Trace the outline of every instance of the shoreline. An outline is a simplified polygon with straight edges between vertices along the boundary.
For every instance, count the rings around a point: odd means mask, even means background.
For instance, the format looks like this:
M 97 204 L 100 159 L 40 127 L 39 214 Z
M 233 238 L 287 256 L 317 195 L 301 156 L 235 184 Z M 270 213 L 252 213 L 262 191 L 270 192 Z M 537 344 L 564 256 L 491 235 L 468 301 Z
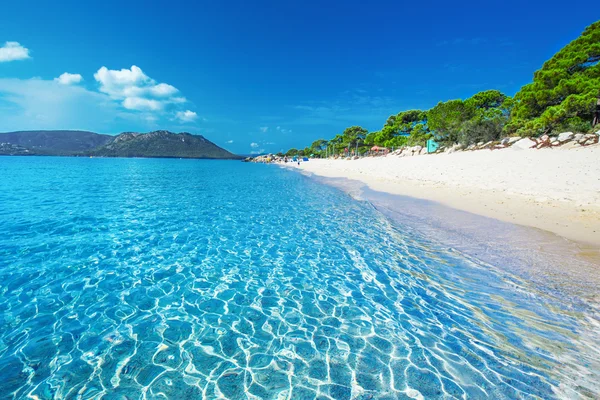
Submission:
M 290 168 L 327 178 L 344 178 L 361 182 L 374 191 L 432 201 L 456 209 L 514 224 L 535 228 L 552 233 L 578 243 L 584 253 L 594 256 L 600 251 L 600 161 L 600 145 L 582 148 L 566 149 L 515 150 L 509 149 L 498 151 L 483 150 L 409 157 L 396 157 L 392 155 L 354 160 L 312 159 L 299 165 L 295 164 L 283 165 Z
M 597 290 L 600 284 L 600 276 L 597 272 L 600 267 L 600 249 L 597 245 L 565 238 L 552 232 L 525 225 L 499 219 L 449 206 L 441 202 L 373 189 L 362 181 L 343 177 L 327 177 L 296 168 L 297 165 L 276 164 L 290 171 L 298 172 L 307 178 L 337 189 L 345 193 L 354 201 L 364 202 L 378 211 L 383 217 L 402 229 L 413 232 L 427 242 L 460 253 L 467 258 L 472 258 L 485 264 L 508 280 L 518 285 L 519 280 L 533 285 L 531 295 L 556 301 L 575 313 L 590 311 L 593 317 L 600 313 L 600 295 Z
M 397 226 L 413 232 L 427 242 L 462 253 L 467 258 L 472 257 L 496 270 L 501 274 L 508 273 L 536 286 L 536 295 L 553 297 L 561 302 L 568 297 L 570 306 L 575 311 L 583 304 L 585 308 L 590 307 L 596 315 L 600 310 L 600 297 L 596 289 L 600 284 L 600 277 L 597 273 L 600 263 L 600 253 L 594 248 L 586 251 L 581 243 L 569 240 L 550 232 L 526 226 L 503 221 L 450 207 L 438 202 L 374 190 L 359 181 L 342 178 L 327 178 L 304 171 L 295 170 L 308 178 L 342 191 L 354 200 L 367 203 Z

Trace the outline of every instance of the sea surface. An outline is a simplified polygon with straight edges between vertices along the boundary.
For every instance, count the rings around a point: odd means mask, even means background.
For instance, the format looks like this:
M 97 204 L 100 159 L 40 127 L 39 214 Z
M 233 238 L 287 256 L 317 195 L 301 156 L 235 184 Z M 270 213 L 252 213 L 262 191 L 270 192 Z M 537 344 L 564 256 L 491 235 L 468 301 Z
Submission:
M 598 398 L 600 394 L 600 325 L 596 309 L 543 291 L 550 290 L 503 265 L 504 250 L 488 260 L 442 243 L 433 235 L 385 215 L 367 201 L 359 201 L 340 190 L 284 168 L 228 161 L 161 159 L 102 159 L 41 157 L 0 157 L 0 399 L 391 399 L 441 399 Z

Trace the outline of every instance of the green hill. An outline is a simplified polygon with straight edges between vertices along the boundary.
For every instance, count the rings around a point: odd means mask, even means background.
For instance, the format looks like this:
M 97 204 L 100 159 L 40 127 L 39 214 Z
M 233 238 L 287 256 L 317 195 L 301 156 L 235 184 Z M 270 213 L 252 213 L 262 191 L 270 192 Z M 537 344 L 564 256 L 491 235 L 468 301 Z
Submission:
M 193 135 L 189 133 L 180 133 L 178 134 L 166 131 L 156 131 L 148 133 L 135 133 L 129 132 L 120 134 L 104 145 L 86 153 L 87 155 L 109 157 L 158 157 L 181 158 L 226 159 L 241 159 L 241 157 L 233 154 L 226 150 L 216 145 L 200 135 Z
M 58 155 L 72 155 L 93 149 L 102 146 L 111 140 L 113 136 L 84 131 L 62 130 L 57 131 L 20 131 L 16 132 L 0 133 L 0 154 L 8 154 L 8 149 L 19 150 L 17 154 Z
M 156 131 L 148 133 L 136 133 L 130 132 L 122 133 L 116 136 L 106 135 L 83 131 L 19 131 L 21 132 L 0 133 L 0 155 L 41 155 L 74 156 L 123 157 L 187 158 L 224 159 L 238 159 L 242 158 L 218 146 L 200 135 L 193 135 L 189 133 L 174 133 L 166 131 Z

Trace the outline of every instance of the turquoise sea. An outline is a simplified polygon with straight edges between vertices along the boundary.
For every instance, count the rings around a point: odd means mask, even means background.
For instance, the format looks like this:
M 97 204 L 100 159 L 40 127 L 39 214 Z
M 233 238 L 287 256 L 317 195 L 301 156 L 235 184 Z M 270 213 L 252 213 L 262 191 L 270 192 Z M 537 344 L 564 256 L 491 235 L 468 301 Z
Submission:
M 290 170 L 241 162 L 164 159 L 100 159 L 37 157 L 0 157 L 0 399 L 37 399 L 442 399 L 595 398 L 599 397 L 598 314 L 584 303 L 574 307 L 554 294 L 545 295 L 532 282 L 503 269 L 501 256 L 492 264 L 440 242 L 399 220 L 390 220 L 368 202 L 355 200 L 340 190 Z

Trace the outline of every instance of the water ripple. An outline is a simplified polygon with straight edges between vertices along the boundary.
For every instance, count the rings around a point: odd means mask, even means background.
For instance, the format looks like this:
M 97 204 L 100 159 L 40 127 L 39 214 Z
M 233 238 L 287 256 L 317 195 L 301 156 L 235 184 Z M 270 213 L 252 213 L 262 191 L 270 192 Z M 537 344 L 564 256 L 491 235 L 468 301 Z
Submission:
M 354 201 L 342 193 L 292 173 L 265 166 L 191 160 L 127 160 L 28 158 L 3 158 L 0 163 L 3 180 L 0 198 L 0 393 L 3 398 L 70 399 L 128 398 L 331 399 L 553 398 L 598 396 L 599 357 L 597 316 L 566 308 L 539 295 L 526 281 L 431 240 L 385 218 L 366 203 Z

